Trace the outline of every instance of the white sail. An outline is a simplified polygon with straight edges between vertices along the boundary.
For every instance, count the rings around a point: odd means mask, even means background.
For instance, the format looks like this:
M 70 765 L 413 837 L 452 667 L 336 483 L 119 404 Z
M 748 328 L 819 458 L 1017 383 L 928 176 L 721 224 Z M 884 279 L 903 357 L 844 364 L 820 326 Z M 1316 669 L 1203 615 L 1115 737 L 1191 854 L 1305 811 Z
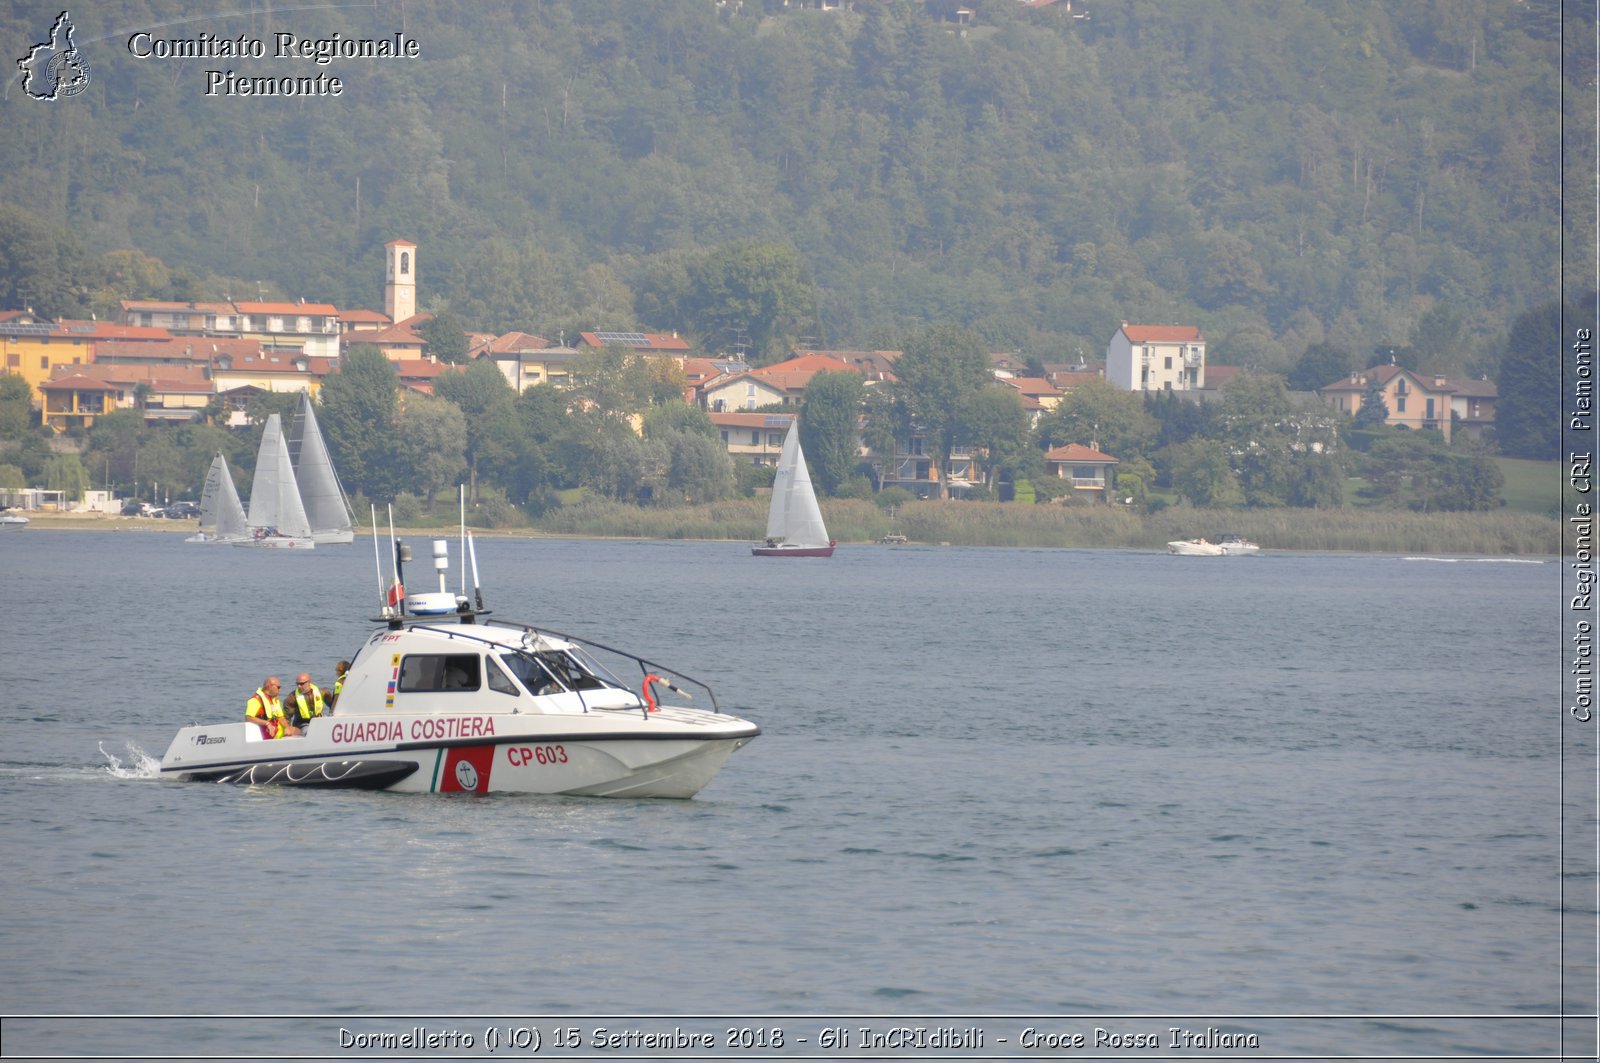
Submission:
M 271 414 L 264 429 L 253 480 L 247 521 L 249 529 L 257 538 L 274 536 L 292 539 L 311 539 L 311 530 L 301 498 L 278 414 Z
M 199 534 L 188 539 L 189 542 L 230 542 L 244 539 L 247 535 L 246 515 L 231 476 L 226 459 L 218 452 L 210 466 L 202 493 L 199 523 Z
M 308 392 L 303 397 L 289 434 L 288 447 L 301 497 L 313 537 L 317 543 L 351 543 L 354 537 L 351 514 L 315 416 Z
M 776 472 L 767 528 L 767 538 L 787 545 L 806 548 L 825 547 L 830 543 L 799 441 L 797 421 L 791 423 L 784 442 Z
M 219 539 L 228 540 L 246 537 L 248 533 L 246 515 L 226 460 L 219 452 L 214 464 L 220 463 L 220 492 L 215 533 Z

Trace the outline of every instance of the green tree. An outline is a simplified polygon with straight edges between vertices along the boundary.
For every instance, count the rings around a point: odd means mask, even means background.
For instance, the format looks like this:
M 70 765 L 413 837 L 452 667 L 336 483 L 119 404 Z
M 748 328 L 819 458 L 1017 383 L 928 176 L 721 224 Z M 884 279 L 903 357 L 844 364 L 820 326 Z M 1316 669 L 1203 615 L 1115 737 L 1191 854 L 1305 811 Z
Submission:
M 1040 418 L 1037 428 L 1038 441 L 1042 449 L 1073 443 L 1096 446 L 1099 450 L 1124 460 L 1149 451 L 1157 439 L 1159 424 L 1146 408 L 1142 394 L 1124 390 L 1101 378 L 1085 382 L 1066 394 L 1054 409 Z
M 90 280 L 95 270 L 77 237 L 70 232 L 48 224 L 17 206 L 0 203 L 0 308 L 31 309 L 44 318 L 77 317 L 87 312 L 85 298 L 91 286 Z
M 951 453 L 964 438 L 969 428 L 966 417 L 977 394 L 994 380 L 983 340 L 968 329 L 952 325 L 937 325 L 920 330 L 907 337 L 901 357 L 896 361 L 897 389 L 905 403 L 915 429 L 921 432 L 936 462 L 937 496 L 946 497 L 946 480 Z
M 1495 437 L 1501 452 L 1508 456 L 1548 460 L 1561 457 L 1563 417 L 1560 407 L 1561 363 L 1565 347 L 1562 304 L 1552 302 L 1520 315 L 1513 324 L 1501 352 L 1497 380 L 1499 395 L 1496 411 Z M 1566 312 L 1571 321 L 1583 321 L 1583 316 L 1574 308 Z
M 0 440 L 19 440 L 30 428 L 33 419 L 32 402 L 32 389 L 23 377 L 10 373 L 0 374 Z
M 769 365 L 786 357 L 796 336 L 809 330 L 814 320 L 815 300 L 808 270 L 795 248 L 781 244 L 744 241 L 717 249 L 691 270 L 691 304 L 687 309 L 694 328 L 716 349 L 729 350 L 742 342 L 748 342 L 754 351 L 753 364 Z
M 698 432 L 668 429 L 658 437 L 652 436 L 653 441 L 657 440 L 665 447 L 667 456 L 667 486 L 687 503 L 694 504 L 715 501 L 730 496 L 734 486 L 734 473 L 732 460 L 719 439 Z
M 575 394 L 591 403 L 604 416 L 623 419 L 642 414 L 650 404 L 654 393 L 649 361 L 627 346 L 611 345 L 603 348 L 585 350 L 575 362 L 572 372 Z
M 1309 345 L 1288 374 L 1288 386 L 1295 391 L 1315 391 L 1345 378 L 1354 367 L 1354 357 L 1346 350 L 1326 342 Z
M 412 393 L 407 395 L 398 420 L 398 435 L 406 450 L 407 484 L 424 494 L 426 507 L 433 508 L 439 492 L 457 483 L 465 469 L 464 453 L 467 445 L 466 421 L 461 409 L 452 402 L 436 396 Z
M 464 363 L 467 359 L 468 341 L 465 327 L 458 317 L 448 310 L 443 310 L 418 326 L 417 331 L 424 341 L 424 353 L 436 357 L 441 361 L 452 364 Z
M 1169 477 L 1173 486 L 1185 500 L 1202 507 L 1223 507 L 1237 505 L 1244 501 L 1244 496 L 1222 444 L 1218 441 L 1197 439 L 1170 447 L 1166 462 L 1170 469 Z
M 857 372 L 821 372 L 812 378 L 806 388 L 800 424 L 801 445 L 813 480 L 827 495 L 836 495 L 857 476 L 861 464 L 859 421 L 864 390 L 863 380 Z
M 992 383 L 974 395 L 967 411 L 968 439 L 983 471 L 984 482 L 992 487 L 997 484 L 1002 470 L 1019 471 L 1026 477 L 1032 470 L 1024 467 L 1038 451 L 1030 445 L 1030 421 L 1017 393 L 1009 387 Z M 1038 471 L 1042 472 L 1042 461 Z
M 652 407 L 644 416 L 643 426 L 645 436 L 654 438 L 667 431 L 678 431 L 700 435 L 713 440 L 720 439 L 719 431 L 706 412 L 695 406 L 691 406 L 678 399 Z
M 59 454 L 50 460 L 45 470 L 45 489 L 62 491 L 67 501 L 80 501 L 89 487 L 89 479 L 78 454 Z
M 397 422 L 399 378 L 393 366 L 376 347 L 358 344 L 345 353 L 336 372 L 327 375 L 320 390 L 318 418 L 336 468 L 346 486 L 376 500 L 391 500 L 404 485 L 392 457 L 401 451 Z
M 475 505 L 478 501 L 478 484 L 480 473 L 487 471 L 499 474 L 508 470 L 514 462 L 517 451 L 519 429 L 514 408 L 515 394 L 502 373 L 490 360 L 477 360 L 468 365 L 464 371 L 441 374 L 435 381 L 435 394 L 459 407 L 465 419 L 466 445 L 464 454 L 468 475 L 468 503 Z
M 1375 379 L 1371 379 L 1363 393 L 1360 406 L 1353 418 L 1352 425 L 1358 429 L 1370 429 L 1385 425 L 1390 413 L 1381 387 Z
M 1375 497 L 1394 505 L 1421 511 L 1484 511 L 1499 507 L 1504 478 L 1497 464 L 1487 456 L 1449 451 L 1439 433 L 1430 431 L 1397 432 L 1373 444 L 1365 460 L 1365 471 Z

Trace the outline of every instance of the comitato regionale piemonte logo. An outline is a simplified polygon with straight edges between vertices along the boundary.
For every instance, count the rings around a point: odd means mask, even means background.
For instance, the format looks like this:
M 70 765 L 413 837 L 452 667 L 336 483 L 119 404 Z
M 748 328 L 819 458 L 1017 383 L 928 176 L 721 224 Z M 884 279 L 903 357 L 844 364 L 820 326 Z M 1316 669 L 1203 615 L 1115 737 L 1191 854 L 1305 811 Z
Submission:
M 55 100 L 80 94 L 90 82 L 89 64 L 73 43 L 74 27 L 67 11 L 63 11 L 52 26 L 48 39 L 34 46 L 17 62 L 22 74 L 22 90 L 31 98 L 41 100 Z

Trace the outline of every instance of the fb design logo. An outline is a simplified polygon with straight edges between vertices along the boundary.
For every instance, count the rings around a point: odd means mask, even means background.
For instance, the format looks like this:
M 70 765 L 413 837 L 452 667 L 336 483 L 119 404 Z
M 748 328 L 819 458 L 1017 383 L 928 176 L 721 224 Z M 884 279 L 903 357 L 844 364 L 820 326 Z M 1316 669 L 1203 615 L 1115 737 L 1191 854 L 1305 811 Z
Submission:
M 90 82 L 89 64 L 73 43 L 74 26 L 67 11 L 63 11 L 52 26 L 48 40 L 35 45 L 17 63 L 22 75 L 22 89 L 30 98 L 51 101 L 80 94 Z

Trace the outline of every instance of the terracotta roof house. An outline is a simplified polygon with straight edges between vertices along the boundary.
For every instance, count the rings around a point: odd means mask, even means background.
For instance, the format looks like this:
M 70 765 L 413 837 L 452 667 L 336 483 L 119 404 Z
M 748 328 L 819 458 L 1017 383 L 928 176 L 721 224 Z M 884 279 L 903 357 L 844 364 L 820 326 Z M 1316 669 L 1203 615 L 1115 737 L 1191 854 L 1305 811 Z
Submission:
M 151 365 L 185 366 L 190 365 L 208 366 L 215 356 L 225 353 L 241 358 L 248 355 L 261 356 L 261 344 L 259 340 L 215 337 L 180 336 L 166 340 L 153 342 L 101 341 L 94 345 L 94 362 L 98 364 Z
M 1056 409 L 1065 394 L 1046 379 L 1038 377 L 1011 377 L 999 379 L 999 383 L 1018 392 L 1024 403 L 1025 408 L 1048 411 Z
M 1109 501 L 1108 491 L 1115 486 L 1115 466 L 1119 463 L 1118 459 L 1086 445 L 1073 443 L 1054 448 L 1044 454 L 1048 474 L 1071 482 L 1075 493 L 1094 501 Z
M 1197 390 L 1205 386 L 1205 340 L 1197 327 L 1173 325 L 1135 325 L 1124 322 L 1109 343 L 1106 352 L 1106 376 L 1112 383 L 1125 390 L 1144 391 L 1175 390 L 1182 391 Z
M 1206 367 L 1205 383 L 1202 390 L 1217 391 L 1223 389 L 1236 378 L 1245 371 L 1243 366 L 1222 365 L 1214 364 Z
M 76 372 L 41 383 L 37 389 L 42 397 L 41 412 L 43 423 L 58 432 L 74 427 L 89 428 L 96 418 L 115 409 L 118 386 Z
M 232 302 L 181 302 L 150 300 L 124 300 L 119 303 L 122 322 L 127 325 L 162 328 L 179 335 L 194 335 L 212 333 L 235 333 L 239 331 L 238 312 Z
M 42 408 L 44 393 L 38 389 L 52 378 L 60 367 L 86 364 L 92 361 L 95 343 L 89 330 L 72 328 L 65 325 L 38 321 L 29 312 L 20 312 L 0 324 L 0 372 L 22 377 L 33 391 L 35 400 Z
M 306 391 L 314 396 L 320 389 L 322 379 L 334 368 L 335 360 L 324 357 L 312 357 L 301 354 L 249 353 L 239 356 L 226 350 L 211 358 L 211 375 L 215 391 L 219 393 L 231 391 L 245 385 L 250 385 L 279 394 Z
M 1317 390 L 1323 401 L 1352 417 L 1360 410 L 1369 386 L 1377 385 L 1388 411 L 1387 424 L 1410 429 L 1432 428 L 1439 431 L 1449 443 L 1457 420 L 1468 433 L 1479 434 L 1493 424 L 1497 391 L 1492 383 L 1482 380 L 1454 382 L 1441 375 L 1418 372 L 1391 364 L 1354 372 Z
M 1089 381 L 1106 379 L 1104 365 L 1090 365 L 1080 362 L 1076 363 L 1047 364 L 1045 379 L 1063 393 L 1069 392 Z
M 469 355 L 475 359 L 491 359 L 518 393 L 541 383 L 563 388 L 570 384 L 573 365 L 581 354 L 577 349 L 565 346 L 552 346 L 546 337 L 519 332 L 511 332 L 474 347 Z
M 357 345 L 369 345 L 377 347 L 390 361 L 413 360 L 421 358 L 426 342 L 416 330 L 424 321 L 431 320 L 432 315 L 418 314 L 378 330 L 347 333 L 342 337 L 344 349 Z
M 821 355 L 846 364 L 861 374 L 868 385 L 879 382 L 893 382 L 896 378 L 893 371 L 894 364 L 903 352 L 890 350 L 859 351 L 849 350 L 796 350 L 794 354 L 796 358 L 812 355 Z
M 146 423 L 184 423 L 195 419 L 211 401 L 214 393 L 208 365 L 204 362 L 183 364 L 97 362 L 91 364 L 65 368 L 57 377 L 82 376 L 114 387 L 113 405 L 118 408 L 141 407 Z
M 691 356 L 684 358 L 682 366 L 686 383 L 684 401 L 690 405 L 705 405 L 701 400 L 701 390 L 707 383 L 726 377 L 731 377 L 748 369 L 742 359 L 730 357 L 720 358 Z
M 787 430 L 796 418 L 794 414 L 724 413 L 710 413 L 709 417 L 718 430 L 729 455 L 738 463 L 771 466 L 776 465 Z
M 991 366 L 996 377 L 1002 379 L 1008 379 L 1024 375 L 1029 371 L 1027 363 L 1013 352 L 996 352 L 989 355 Z
M 237 331 L 241 337 L 259 339 L 265 347 L 283 353 L 298 353 L 312 357 L 335 358 L 339 357 L 341 328 L 338 309 L 330 304 L 317 304 L 300 302 L 235 302 Z
M 827 355 L 813 353 L 800 356 L 771 366 L 738 372 L 706 382 L 700 389 L 701 402 L 711 412 L 723 412 L 741 409 L 752 410 L 765 405 L 799 405 L 810 380 L 820 372 L 856 372 L 853 366 Z
M 393 360 L 402 387 L 411 390 L 427 394 L 433 394 L 435 382 L 439 376 L 449 372 L 460 371 L 460 367 L 441 362 L 433 357 Z
M 676 332 L 668 334 L 614 331 L 596 331 L 592 332 L 580 332 L 576 347 L 603 348 L 609 346 L 619 346 L 631 348 L 639 353 L 647 355 L 669 355 L 681 359 L 689 355 L 692 349 L 688 341 L 678 336 Z
M 338 322 L 342 334 L 346 336 L 354 332 L 366 332 L 380 330 L 394 323 L 387 315 L 377 311 L 358 309 L 338 311 Z

